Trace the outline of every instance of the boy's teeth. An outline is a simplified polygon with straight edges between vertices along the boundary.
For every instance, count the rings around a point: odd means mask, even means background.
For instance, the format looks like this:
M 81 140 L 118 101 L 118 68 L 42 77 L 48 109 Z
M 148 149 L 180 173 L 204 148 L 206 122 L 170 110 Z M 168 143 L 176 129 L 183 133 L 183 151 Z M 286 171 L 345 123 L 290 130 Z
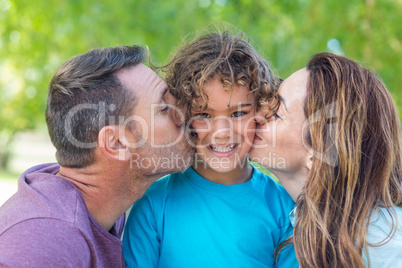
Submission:
M 228 152 L 234 149 L 235 145 L 232 145 L 227 147 L 221 148 L 223 147 L 216 147 L 211 145 L 211 147 L 214 151 L 221 152 Z

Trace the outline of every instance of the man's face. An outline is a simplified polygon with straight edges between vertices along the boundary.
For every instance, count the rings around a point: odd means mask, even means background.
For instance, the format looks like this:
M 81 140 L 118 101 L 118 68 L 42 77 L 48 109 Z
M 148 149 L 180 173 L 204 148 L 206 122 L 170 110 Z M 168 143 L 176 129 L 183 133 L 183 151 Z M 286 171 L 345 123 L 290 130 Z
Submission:
M 184 117 L 181 111 L 175 105 L 177 100 L 168 92 L 166 83 L 154 72 L 143 64 L 139 64 L 131 68 L 121 70 L 117 75 L 127 89 L 134 93 L 135 105 L 132 118 L 132 131 L 135 137 L 135 142 L 131 144 L 132 157 L 131 162 L 132 168 L 138 170 L 144 175 L 162 175 L 182 171 L 192 164 L 194 156 L 194 150 L 185 139 L 183 121 Z

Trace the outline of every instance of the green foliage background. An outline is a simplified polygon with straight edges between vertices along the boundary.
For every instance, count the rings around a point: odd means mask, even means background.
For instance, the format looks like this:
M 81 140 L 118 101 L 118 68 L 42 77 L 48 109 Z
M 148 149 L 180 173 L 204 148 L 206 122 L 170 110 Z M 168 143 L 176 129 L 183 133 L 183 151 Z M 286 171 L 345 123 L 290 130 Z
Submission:
M 47 95 L 47 86 L 53 73 L 60 64 L 73 56 L 98 47 L 122 45 L 141 44 L 149 47 L 154 63 L 163 64 L 187 34 L 203 28 L 213 22 L 226 21 L 248 34 L 257 48 L 272 64 L 277 73 L 284 78 L 305 65 L 311 55 L 323 51 L 330 51 L 342 54 L 355 59 L 375 69 L 385 82 L 400 107 L 402 106 L 402 40 L 402 0 L 339 0 L 335 1 L 307 0 L 124 0 L 117 1 L 106 0 L 0 0 L 0 151 L 5 151 L 14 134 L 19 131 L 44 126 L 44 112 Z

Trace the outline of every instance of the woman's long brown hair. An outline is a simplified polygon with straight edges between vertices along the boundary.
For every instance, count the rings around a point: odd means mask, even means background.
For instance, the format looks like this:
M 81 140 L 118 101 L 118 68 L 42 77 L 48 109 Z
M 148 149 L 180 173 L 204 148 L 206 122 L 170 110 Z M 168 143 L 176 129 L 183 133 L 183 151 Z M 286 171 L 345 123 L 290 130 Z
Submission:
M 304 139 L 306 147 L 314 155 L 312 166 L 302 192 L 297 201 L 297 219 L 293 235 L 288 242 L 293 242 L 300 267 L 363 267 L 362 254 L 368 244 L 367 239 L 367 231 L 371 217 L 383 206 L 393 219 L 392 231 L 380 244 L 388 242 L 396 230 L 398 221 L 394 208 L 402 204 L 402 175 L 400 132 L 400 123 L 395 103 L 385 86 L 375 74 L 352 60 L 329 53 L 320 53 L 311 58 L 307 66 L 308 76 L 307 89 L 304 110 L 307 121 Z

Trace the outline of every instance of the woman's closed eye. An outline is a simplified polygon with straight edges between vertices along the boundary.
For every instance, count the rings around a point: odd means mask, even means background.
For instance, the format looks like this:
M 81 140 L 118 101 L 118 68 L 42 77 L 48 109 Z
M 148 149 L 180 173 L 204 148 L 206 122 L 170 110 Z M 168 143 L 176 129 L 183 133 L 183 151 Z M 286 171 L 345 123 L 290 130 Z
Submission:
M 282 119 L 282 117 L 277 113 L 269 113 L 265 115 L 265 122 L 268 122 Z
M 277 119 L 281 119 L 281 117 L 282 116 L 278 115 L 278 113 L 274 113 L 273 116 L 273 117 Z

